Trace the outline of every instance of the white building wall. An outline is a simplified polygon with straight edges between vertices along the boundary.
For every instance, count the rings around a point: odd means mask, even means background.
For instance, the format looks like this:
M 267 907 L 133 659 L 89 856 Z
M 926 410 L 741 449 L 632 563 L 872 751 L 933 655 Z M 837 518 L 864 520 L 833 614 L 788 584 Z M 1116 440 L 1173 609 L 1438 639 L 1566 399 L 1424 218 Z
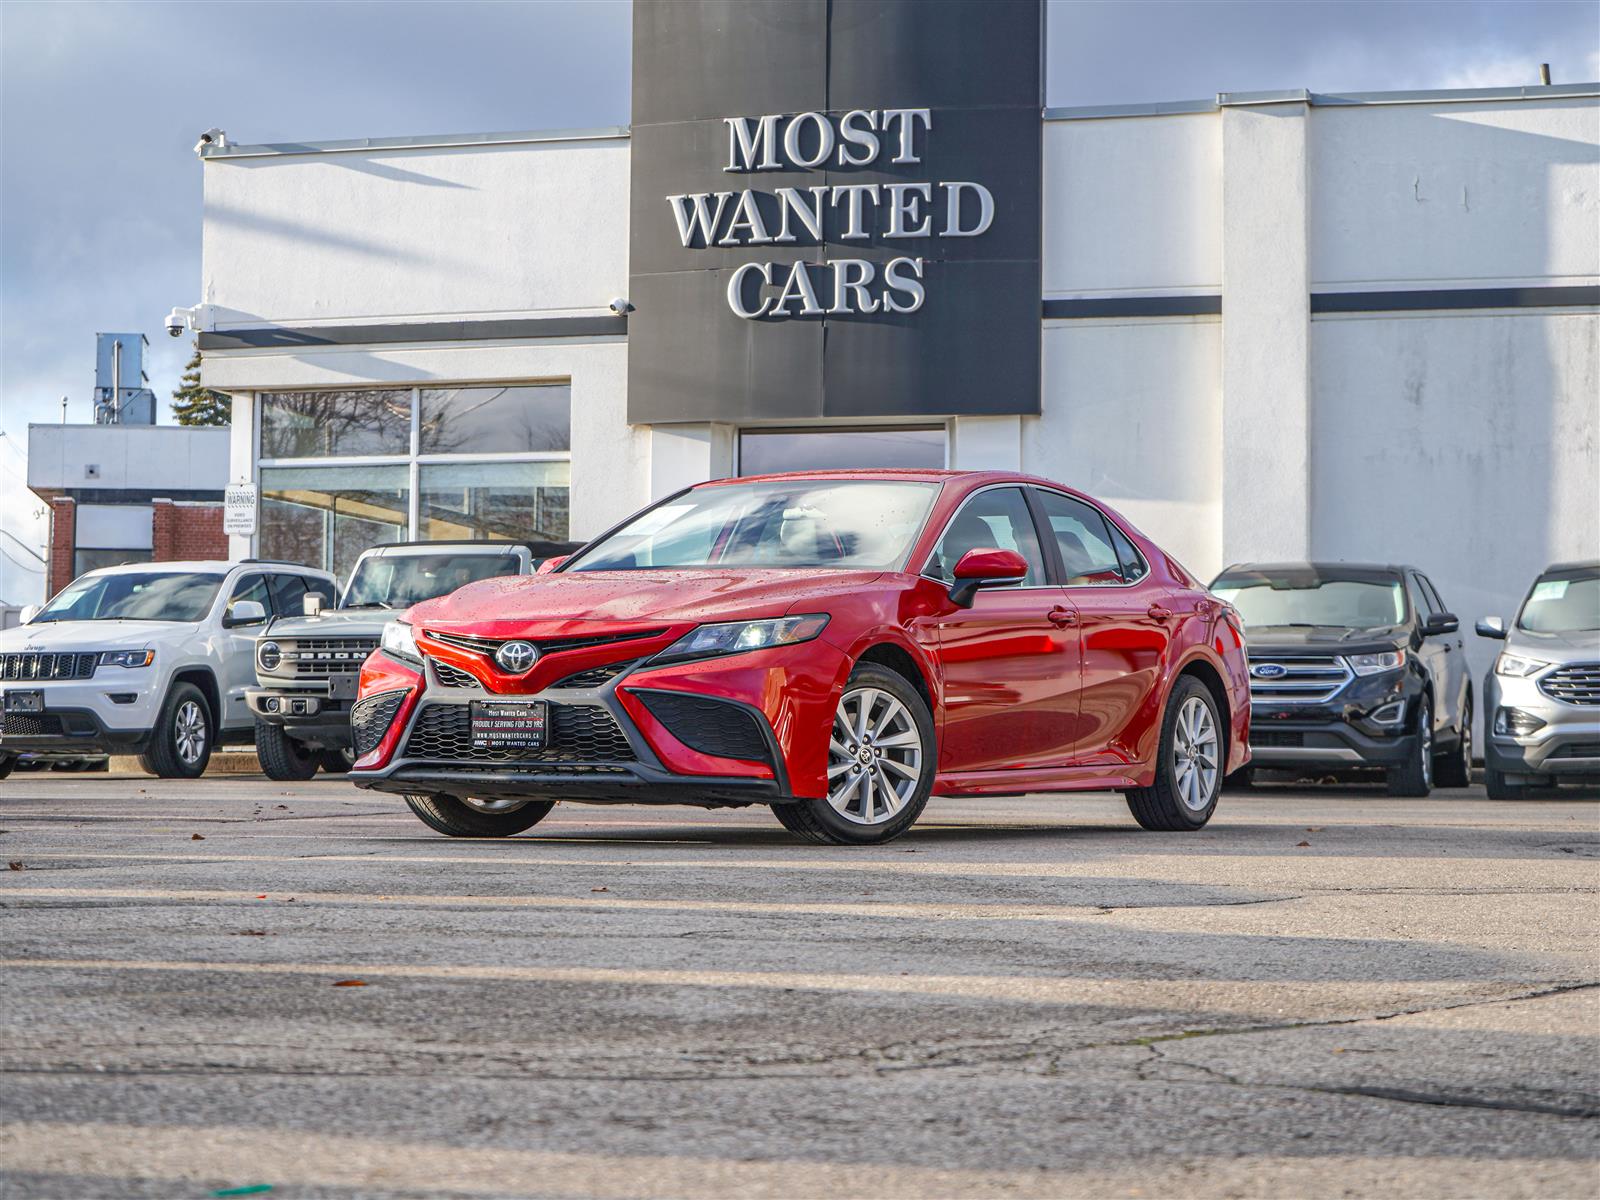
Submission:
M 1046 322 L 1044 333 L 1044 414 L 1022 419 L 1022 469 L 1078 487 L 1106 501 L 1205 578 L 1222 566 L 1221 521 L 1221 323 L 1213 318 L 1160 319 Z
M 217 327 L 603 312 L 609 299 L 627 293 L 629 141 L 614 137 L 600 140 L 536 142 L 409 150 L 381 150 L 264 157 L 210 157 L 204 160 L 203 301 L 217 307 Z
M 1600 187 L 1596 187 L 1596 148 L 1600 141 L 1600 106 L 1592 99 L 1531 102 L 1404 104 L 1314 108 L 1309 151 L 1312 183 L 1311 275 L 1314 284 L 1359 287 L 1481 286 L 1593 282 L 1600 273 Z
M 34 424 L 29 427 L 27 484 L 32 489 L 62 490 L 83 488 L 173 490 L 222 490 L 228 477 L 229 430 L 168 425 L 133 425 Z

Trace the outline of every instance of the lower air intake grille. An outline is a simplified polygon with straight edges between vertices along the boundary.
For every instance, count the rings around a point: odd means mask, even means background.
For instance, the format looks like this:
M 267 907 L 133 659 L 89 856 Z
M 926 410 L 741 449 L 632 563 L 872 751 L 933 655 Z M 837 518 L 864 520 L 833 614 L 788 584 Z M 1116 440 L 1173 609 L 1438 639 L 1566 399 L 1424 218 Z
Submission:
M 439 762 L 564 764 L 632 761 L 636 757 L 621 728 L 607 710 L 596 705 L 550 704 L 547 745 L 541 750 L 473 747 L 468 704 L 432 704 L 424 706 L 407 740 L 405 754 L 408 758 Z
M 61 736 L 64 732 L 60 717 L 51 715 L 12 714 L 4 715 L 1 736 L 8 738 L 25 738 L 55 736 Z
M 693 695 L 655 691 L 641 691 L 636 694 L 653 716 L 676 738 L 691 749 L 712 756 L 764 762 L 769 762 L 768 746 L 759 719 L 749 710 L 737 705 Z
M 562 678 L 549 686 L 559 689 L 591 689 L 601 687 L 626 671 L 633 665 L 633 659 L 620 662 L 610 663 L 580 671 Z
M 1304 743 L 1304 734 L 1300 732 L 1251 730 L 1250 744 L 1256 748 L 1279 747 L 1302 747 Z
M 435 658 L 429 660 L 441 685 L 450 688 L 473 688 L 481 686 L 476 678 L 466 671 Z
M 359 700 L 352 708 L 351 723 L 355 755 L 359 758 L 376 749 L 391 725 L 405 695 L 404 690 L 394 690 L 376 694 Z

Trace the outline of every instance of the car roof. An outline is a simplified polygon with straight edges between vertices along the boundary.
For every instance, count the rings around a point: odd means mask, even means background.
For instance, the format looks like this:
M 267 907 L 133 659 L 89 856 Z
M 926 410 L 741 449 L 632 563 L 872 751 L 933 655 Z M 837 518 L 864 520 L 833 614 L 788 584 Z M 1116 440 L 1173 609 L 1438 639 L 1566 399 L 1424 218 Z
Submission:
M 1313 574 L 1326 572 L 1355 573 L 1368 573 L 1376 575 L 1397 575 L 1409 570 L 1419 570 L 1406 564 L 1390 564 L 1328 560 L 1308 560 L 1304 561 L 1250 562 L 1233 563 L 1224 568 L 1220 575 L 1239 573 L 1302 573 Z
M 1547 566 L 1541 574 L 1564 573 L 1591 570 L 1600 570 L 1600 560 L 1579 560 L 1575 561 L 1553 563 Z
M 945 483 L 964 480 L 979 483 L 1001 482 L 1035 484 L 1072 490 L 1069 485 L 1041 477 L 1018 472 L 984 470 L 886 468 L 840 468 L 727 477 L 707 481 L 694 486 L 701 487 L 788 480 L 826 479 L 903 481 Z
M 529 549 L 525 543 L 500 540 L 476 539 L 458 539 L 434 541 L 414 541 L 383 543 L 370 548 L 364 553 L 368 556 L 391 557 L 469 551 L 478 551 L 511 554 L 520 549 Z
M 226 573 L 240 564 L 219 560 L 185 560 L 181 561 L 140 562 L 119 564 L 114 566 L 99 568 L 85 574 L 165 573 L 203 572 L 208 573 Z

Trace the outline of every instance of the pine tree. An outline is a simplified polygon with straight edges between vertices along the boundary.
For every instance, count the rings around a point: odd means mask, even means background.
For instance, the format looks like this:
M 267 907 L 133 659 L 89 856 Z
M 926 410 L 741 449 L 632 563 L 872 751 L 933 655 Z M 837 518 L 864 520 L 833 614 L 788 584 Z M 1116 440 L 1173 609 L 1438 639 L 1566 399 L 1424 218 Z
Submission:
M 172 409 L 178 424 L 188 426 L 228 426 L 231 422 L 231 399 L 224 394 L 205 388 L 201 384 L 201 354 L 197 344 L 182 376 L 180 387 L 173 392 Z

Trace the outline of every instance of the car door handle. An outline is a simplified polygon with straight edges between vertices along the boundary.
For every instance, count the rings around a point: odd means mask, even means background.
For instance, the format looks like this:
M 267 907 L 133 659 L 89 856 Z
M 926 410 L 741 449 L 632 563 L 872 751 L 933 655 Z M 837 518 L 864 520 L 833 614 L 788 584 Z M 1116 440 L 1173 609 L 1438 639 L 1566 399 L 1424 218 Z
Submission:
M 1063 628 L 1076 626 L 1078 622 L 1078 614 L 1076 610 L 1058 605 L 1048 613 L 1048 619 L 1057 626 Z
M 1148 616 L 1152 619 L 1158 621 L 1165 621 L 1169 619 L 1173 616 L 1172 610 L 1158 603 L 1152 603 L 1147 610 Z

